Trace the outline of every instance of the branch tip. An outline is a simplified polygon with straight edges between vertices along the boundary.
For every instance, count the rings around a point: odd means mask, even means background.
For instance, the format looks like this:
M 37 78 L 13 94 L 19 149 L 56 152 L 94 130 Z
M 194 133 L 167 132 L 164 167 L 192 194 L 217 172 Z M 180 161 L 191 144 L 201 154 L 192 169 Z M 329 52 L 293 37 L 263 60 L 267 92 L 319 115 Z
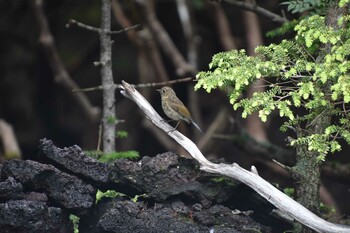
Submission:
M 257 175 L 259 175 L 258 172 L 257 168 L 253 165 L 252 167 L 251 165 L 251 172 Z

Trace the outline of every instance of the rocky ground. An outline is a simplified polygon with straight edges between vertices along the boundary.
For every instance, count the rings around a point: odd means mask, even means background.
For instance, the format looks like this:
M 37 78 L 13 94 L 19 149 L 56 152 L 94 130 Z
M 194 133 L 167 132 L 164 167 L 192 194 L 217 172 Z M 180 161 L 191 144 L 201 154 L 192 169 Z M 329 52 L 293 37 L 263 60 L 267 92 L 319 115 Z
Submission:
M 77 146 L 62 149 L 55 146 L 52 141 L 45 139 L 40 141 L 38 161 L 24 160 L 12 160 L 0 165 L 1 174 L 0 191 L 0 231 L 6 233 L 21 232 L 32 233 L 43 232 L 68 233 L 73 232 L 73 225 L 69 218 L 71 214 L 78 215 L 80 219 L 78 228 L 80 233 L 142 232 L 147 233 L 175 232 L 179 233 L 208 232 L 218 233 L 231 232 L 282 232 L 292 227 L 286 223 L 270 214 L 273 207 L 244 185 L 226 178 L 200 172 L 198 164 L 193 160 L 180 157 L 170 152 L 150 157 L 144 157 L 138 161 L 133 161 L 121 159 L 111 164 L 101 163 L 88 156 Z M 114 190 L 121 194 L 116 197 L 110 198 L 104 197 L 96 203 L 96 191 Z

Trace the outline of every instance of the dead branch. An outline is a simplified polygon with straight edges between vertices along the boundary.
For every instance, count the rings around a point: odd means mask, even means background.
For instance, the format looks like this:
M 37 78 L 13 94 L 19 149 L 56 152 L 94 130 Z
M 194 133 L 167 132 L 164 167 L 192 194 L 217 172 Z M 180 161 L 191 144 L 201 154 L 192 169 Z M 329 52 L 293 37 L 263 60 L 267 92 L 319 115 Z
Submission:
M 117 31 L 103 30 L 104 29 L 94 27 L 80 22 L 73 19 L 70 19 L 68 23 L 66 25 L 67 28 L 69 28 L 73 25 L 75 25 L 81 28 L 91 31 L 99 33 L 103 33 L 112 35 L 115 34 L 119 34 L 127 32 L 131 30 L 138 29 L 142 26 L 139 24 L 134 25 Z
M 283 193 L 258 175 L 256 169 L 251 169 L 255 172 L 245 170 L 235 163 L 230 165 L 228 164 L 214 164 L 206 159 L 195 144 L 189 139 L 179 132 L 175 130 L 166 122 L 160 116 L 143 96 L 133 87 L 124 81 L 122 81 L 124 89 L 120 92 L 125 96 L 129 98 L 137 104 L 151 122 L 164 131 L 190 153 L 192 157 L 198 161 L 201 167 L 200 169 L 207 172 L 218 174 L 230 177 L 239 181 L 247 185 L 280 210 L 304 225 L 318 232 L 339 233 L 350 233 L 350 227 L 345 225 L 336 224 L 328 222 L 313 213 L 294 200 Z
M 245 1 L 229 0 L 217 0 L 220 1 L 225 2 L 232 5 L 242 8 L 242 9 L 255 12 L 260 15 L 270 19 L 271 21 L 276 22 L 282 24 L 288 22 L 288 20 L 287 19 L 276 14 L 266 9 L 261 7 L 254 3 L 244 2 Z
M 92 123 L 98 119 L 100 113 L 100 109 L 98 107 L 94 107 L 83 93 L 72 94 L 71 90 L 80 88 L 78 86 L 70 76 L 63 64 L 55 46 L 54 39 L 49 28 L 48 21 L 43 11 L 43 4 L 42 0 L 33 0 L 32 4 L 35 15 L 36 21 L 39 28 L 40 35 L 39 38 L 39 42 L 42 48 L 54 75 L 54 80 L 66 90 L 66 92 L 70 94 L 72 98 L 74 98 L 85 115 Z
M 166 85 L 171 85 L 176 83 L 187 82 L 191 81 L 194 79 L 191 77 L 185 77 L 185 78 L 174 80 L 162 82 L 149 83 L 141 84 L 133 84 L 131 85 L 135 88 L 143 88 L 156 87 L 160 87 Z M 88 88 L 76 89 L 72 91 L 75 92 L 79 92 L 81 91 L 86 92 L 91 91 L 102 90 L 103 88 L 101 84 L 100 86 Z M 116 89 L 120 89 L 123 88 L 123 85 L 119 84 L 115 84 L 112 86 Z
M 196 70 L 187 62 L 178 50 L 169 36 L 157 18 L 154 10 L 154 6 L 153 1 L 147 0 L 140 0 L 137 2 L 141 5 L 145 15 L 146 20 L 153 34 L 163 50 L 168 57 L 170 58 L 176 69 L 177 76 L 182 76 L 186 74 L 190 74 L 194 76 L 196 74 Z

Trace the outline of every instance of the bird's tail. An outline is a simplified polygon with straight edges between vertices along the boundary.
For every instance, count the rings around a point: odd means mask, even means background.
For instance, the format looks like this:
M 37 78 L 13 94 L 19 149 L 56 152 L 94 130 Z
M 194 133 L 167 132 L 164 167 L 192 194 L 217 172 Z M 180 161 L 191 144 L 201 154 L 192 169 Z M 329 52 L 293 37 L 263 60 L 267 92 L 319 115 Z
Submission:
M 202 134 L 203 132 L 199 126 L 192 120 L 191 121 L 191 122 Z

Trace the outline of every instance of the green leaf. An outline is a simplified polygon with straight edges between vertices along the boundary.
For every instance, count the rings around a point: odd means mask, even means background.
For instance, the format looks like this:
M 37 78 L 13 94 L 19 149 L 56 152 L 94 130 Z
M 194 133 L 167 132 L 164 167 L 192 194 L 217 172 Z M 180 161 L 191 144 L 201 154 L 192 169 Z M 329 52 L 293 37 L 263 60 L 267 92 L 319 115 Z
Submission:
M 96 197 L 96 203 L 98 203 L 103 197 L 110 198 L 121 197 L 125 197 L 126 195 L 122 193 L 118 192 L 114 190 L 107 190 L 106 192 L 100 191 L 102 190 L 97 190 Z
M 70 213 L 69 218 L 73 225 L 74 233 L 79 233 L 79 224 L 80 218 L 78 216 L 71 214 Z

